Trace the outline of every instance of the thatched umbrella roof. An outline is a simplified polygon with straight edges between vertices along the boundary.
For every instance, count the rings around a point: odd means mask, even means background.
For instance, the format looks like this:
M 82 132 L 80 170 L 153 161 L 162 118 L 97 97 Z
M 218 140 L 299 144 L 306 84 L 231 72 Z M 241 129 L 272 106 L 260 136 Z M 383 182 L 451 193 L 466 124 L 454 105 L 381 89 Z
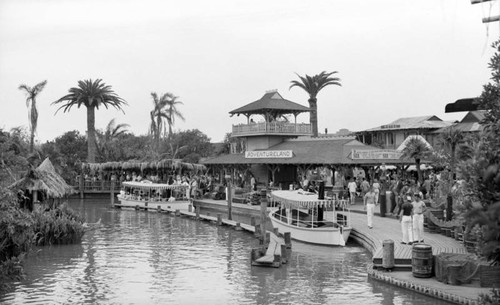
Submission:
M 48 197 L 56 198 L 60 198 L 75 192 L 75 190 L 65 182 L 63 178 L 55 171 L 54 167 L 48 157 L 36 168 L 30 168 L 25 177 L 10 185 L 9 188 L 14 189 L 20 189 L 34 191 L 45 191 Z

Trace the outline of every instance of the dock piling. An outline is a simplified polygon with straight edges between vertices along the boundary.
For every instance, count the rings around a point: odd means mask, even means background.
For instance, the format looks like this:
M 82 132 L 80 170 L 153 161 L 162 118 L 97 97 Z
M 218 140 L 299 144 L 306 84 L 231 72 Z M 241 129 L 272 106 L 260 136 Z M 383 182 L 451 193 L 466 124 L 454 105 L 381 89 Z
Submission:
M 236 231 L 240 231 L 244 229 L 242 228 L 240 223 L 238 223 L 240 222 L 236 223 L 235 231 L 236 229 Z
M 192 212 L 193 206 L 194 205 L 190 204 L 188 206 L 188 212 Z
M 250 219 L 250 224 L 251 226 L 255 226 L 256 224 L 256 220 L 254 216 L 253 215 Z
M 291 232 L 284 232 L 284 238 L 285 244 L 287 249 L 291 249 L 292 247 L 291 236 Z
M 161 207 L 159 204 L 157 207 L 157 212 L 160 213 L 161 211 Z
M 219 212 L 217 215 L 217 225 L 220 226 L 222 225 L 222 216 Z
M 180 210 L 178 209 L 176 210 L 175 211 L 175 216 L 180 216 L 181 214 L 180 215 Z
M 195 210 L 196 214 L 196 220 L 199 220 L 200 218 L 200 206 L 197 206 Z

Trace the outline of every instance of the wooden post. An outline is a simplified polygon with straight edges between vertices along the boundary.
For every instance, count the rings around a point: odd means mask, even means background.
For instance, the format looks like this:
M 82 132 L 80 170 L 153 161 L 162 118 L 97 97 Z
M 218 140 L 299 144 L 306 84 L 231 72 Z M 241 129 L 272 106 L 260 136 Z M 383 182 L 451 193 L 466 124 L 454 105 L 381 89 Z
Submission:
M 288 249 L 291 249 L 292 248 L 291 237 L 291 233 L 289 232 L 284 232 L 284 236 L 285 244 L 286 245 Z
M 222 225 L 222 216 L 219 212 L 217 215 L 217 225 L 220 225 L 218 226 Z
M 255 226 L 256 224 L 256 220 L 254 216 L 253 215 L 250 219 L 250 224 L 251 226 Z
M 81 175 L 80 173 L 79 182 L 80 198 L 83 199 L 84 199 L 84 189 L 85 183 L 83 169 Z
M 114 206 L 114 193 L 115 181 L 112 176 L 110 188 L 111 203 L 111 206 Z
M 288 259 L 287 246 L 282 244 L 280 245 L 281 247 L 281 261 L 284 265 L 285 264 L 288 262 Z
M 240 223 L 239 222 L 237 223 L 236 224 L 235 230 L 237 231 L 239 231 L 243 230 Z
M 136 205 L 135 208 L 136 212 L 137 211 L 140 209 L 139 205 Z
M 193 206 L 194 205 L 189 204 L 188 207 L 188 211 L 191 212 L 192 212 Z
M 227 187 L 227 195 L 228 213 L 228 219 L 231 220 L 232 220 L 232 197 L 233 199 L 232 190 L 232 184 L 230 179 L 228 179 L 228 174 L 226 177 L 228 180 Z M 230 175 L 229 178 L 231 178 Z
M 260 229 L 260 225 L 255 225 L 254 228 L 254 236 L 260 239 L 261 232 Z
M 200 206 L 196 206 L 195 210 L 196 212 L 196 219 L 199 220 L 200 216 Z
M 272 234 L 268 231 L 267 230 L 265 234 L 263 234 L 263 244 L 266 245 L 270 242 L 270 234 Z
M 261 206 L 260 225 L 260 232 L 262 232 L 262 238 L 265 245 L 266 239 L 266 234 L 263 233 L 266 232 L 266 227 L 265 225 L 267 217 L 267 202 L 266 197 L 261 197 L 260 200 Z
M 278 228 L 273 228 L 273 233 L 278 236 L 279 236 L 279 232 Z
M 176 210 L 175 211 L 175 216 L 180 216 L 180 210 L 178 209 Z

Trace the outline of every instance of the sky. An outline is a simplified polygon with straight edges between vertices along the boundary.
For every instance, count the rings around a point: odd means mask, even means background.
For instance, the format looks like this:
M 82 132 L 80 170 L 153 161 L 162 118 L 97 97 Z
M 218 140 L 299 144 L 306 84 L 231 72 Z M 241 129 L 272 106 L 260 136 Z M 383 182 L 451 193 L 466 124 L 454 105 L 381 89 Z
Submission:
M 499 23 L 483 24 L 482 18 L 500 13 L 496 2 L 471 5 L 470 0 L 421 0 L 417 1 L 385 0 L 317 0 L 313 1 L 281 0 L 215 0 L 211 1 L 195 0 L 0 0 L 0 128 L 27 127 L 29 122 L 25 96 L 18 88 L 20 84 L 34 85 L 44 80 L 49 81 L 37 99 L 39 115 L 37 142 L 50 141 L 70 130 L 86 131 L 86 109 L 73 107 L 70 112 L 55 114 L 57 106 L 50 104 L 67 94 L 69 88 L 76 87 L 79 80 L 100 78 L 128 103 L 123 112 L 104 108 L 96 112 L 96 128 L 103 130 L 111 119 L 130 125 L 129 130 L 137 135 L 147 134 L 153 105 L 151 92 L 163 93 L 172 92 L 183 104 L 179 108 L 186 120 L 176 120 L 174 130 L 199 129 L 215 142 L 221 142 L 234 124 L 246 123 L 246 117 L 230 117 L 230 111 L 259 99 L 269 90 L 277 90 L 286 99 L 307 106 L 308 95 L 300 88 L 289 89 L 290 81 L 298 79 L 295 73 L 313 75 L 325 71 L 336 71 L 342 85 L 325 87 L 318 95 L 318 128 L 321 133 L 327 128 L 330 133 L 343 128 L 355 131 L 376 127 L 403 117 L 435 115 L 444 120 L 460 120 L 466 113 L 444 114 L 445 105 L 461 98 L 478 96 L 491 76 L 487 65 L 492 54 L 491 43 L 499 38 Z M 309 122 L 308 114 L 300 114 L 297 122 Z

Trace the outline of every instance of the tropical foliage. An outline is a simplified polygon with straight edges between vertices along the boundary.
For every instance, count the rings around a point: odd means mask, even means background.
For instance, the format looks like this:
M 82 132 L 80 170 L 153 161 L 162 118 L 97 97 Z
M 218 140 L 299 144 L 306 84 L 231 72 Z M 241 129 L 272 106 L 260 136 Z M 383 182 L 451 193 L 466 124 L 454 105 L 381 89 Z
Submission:
M 192 129 L 175 133 L 170 141 L 170 157 L 174 159 L 182 159 L 182 161 L 192 163 L 198 163 L 201 158 L 210 156 L 212 152 L 212 146 L 210 142 L 210 138 L 198 129 Z
M 110 160 L 115 160 L 117 153 L 114 144 L 118 141 L 120 137 L 128 132 L 127 128 L 131 125 L 123 123 L 121 124 L 116 124 L 113 118 L 108 124 L 104 132 L 98 131 L 98 139 L 97 146 L 101 161 Z
M 62 104 L 55 113 L 63 108 L 63 112 L 68 112 L 74 105 L 78 108 L 83 105 L 87 108 L 87 126 L 88 162 L 94 163 L 96 159 L 96 153 L 97 149 L 95 125 L 95 110 L 102 106 L 109 108 L 110 106 L 123 111 L 122 107 L 128 103 L 117 95 L 111 88 L 111 86 L 107 85 L 100 79 L 94 81 L 90 80 L 80 81 L 78 83 L 78 87 L 73 87 L 69 89 L 69 93 L 51 104 Z
M 327 86 L 332 85 L 341 86 L 340 79 L 331 75 L 338 73 L 337 71 L 329 72 L 324 71 L 319 74 L 312 76 L 307 75 L 303 76 L 297 75 L 301 81 L 296 80 L 292 80 L 291 83 L 290 89 L 293 87 L 297 87 L 301 88 L 306 91 L 309 96 L 308 102 L 311 110 L 310 117 L 310 122 L 312 126 L 313 136 L 316 137 L 318 136 L 318 126 L 317 103 L 317 96 L 320 91 Z
M 418 180 L 421 184 L 423 182 L 423 178 L 421 168 L 421 162 L 423 159 L 430 158 L 432 151 L 428 144 L 424 142 L 417 137 L 412 137 L 408 139 L 402 153 L 402 157 L 412 159 L 414 160 L 418 176 Z
M 493 264 L 500 264 L 500 123 L 500 40 L 492 44 L 495 52 L 489 64 L 492 73 L 491 82 L 483 86 L 483 91 L 479 99 L 481 108 L 488 110 L 482 123 L 484 129 L 472 159 L 461 164 L 461 172 L 464 176 L 466 183 L 466 190 L 469 195 L 467 221 L 469 227 L 479 225 L 482 229 L 480 249 L 482 254 Z
M 36 99 L 39 93 L 43 90 L 47 83 L 47 79 L 31 87 L 25 84 L 21 84 L 17 89 L 25 91 L 26 95 L 26 104 L 28 108 L 28 112 L 30 131 L 30 152 L 33 152 L 34 148 L 34 139 L 37 128 L 38 116 L 38 112 L 36 104 Z

